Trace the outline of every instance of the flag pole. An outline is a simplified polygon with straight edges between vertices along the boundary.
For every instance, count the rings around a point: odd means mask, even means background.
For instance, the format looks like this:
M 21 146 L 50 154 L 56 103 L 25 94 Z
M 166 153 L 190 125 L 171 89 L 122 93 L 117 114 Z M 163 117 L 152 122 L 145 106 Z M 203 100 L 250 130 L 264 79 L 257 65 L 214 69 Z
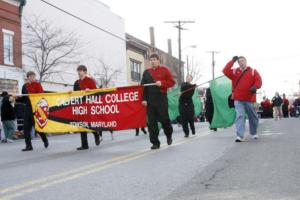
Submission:
M 185 93 L 196 88 L 206 84 L 213 80 L 223 77 L 225 75 L 220 75 L 222 76 L 219 76 L 214 79 L 204 82 L 193 87 L 183 91 L 173 96 L 180 96 Z

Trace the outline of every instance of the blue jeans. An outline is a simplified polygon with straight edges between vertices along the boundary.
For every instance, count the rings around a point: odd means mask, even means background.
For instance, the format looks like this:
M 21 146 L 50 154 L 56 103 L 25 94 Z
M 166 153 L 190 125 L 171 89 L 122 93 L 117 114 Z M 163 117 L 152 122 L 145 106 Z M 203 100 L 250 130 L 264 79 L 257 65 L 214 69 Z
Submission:
M 235 100 L 234 102 L 236 113 L 236 123 L 235 121 L 236 127 L 236 132 L 237 136 L 242 137 L 244 137 L 245 129 L 246 114 L 247 114 L 249 122 L 250 132 L 251 135 L 256 135 L 257 133 L 258 122 L 259 120 L 257 114 L 253 105 L 253 102 Z
M 2 121 L 3 128 L 6 140 L 7 139 L 13 139 L 13 135 L 14 135 L 16 129 L 15 125 L 15 121 L 13 120 L 5 120 L 7 121 Z

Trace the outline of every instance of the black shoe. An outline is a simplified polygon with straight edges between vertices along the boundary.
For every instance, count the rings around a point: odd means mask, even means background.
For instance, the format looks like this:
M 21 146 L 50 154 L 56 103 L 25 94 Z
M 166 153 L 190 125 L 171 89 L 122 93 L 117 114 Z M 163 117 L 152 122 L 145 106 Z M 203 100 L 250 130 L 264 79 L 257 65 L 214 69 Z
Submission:
M 90 148 L 88 147 L 79 147 L 76 149 L 80 151 L 81 150 L 86 150 Z
M 187 134 L 186 133 L 184 137 L 187 138 L 190 136 Z
M 160 145 L 153 145 L 151 148 L 151 150 L 159 149 L 160 147 Z
M 96 139 L 95 137 L 95 142 L 96 146 L 99 146 L 100 144 L 100 138 L 98 136 Z
M 32 151 L 34 149 L 31 147 L 27 147 L 21 150 L 25 152 L 26 151 Z
M 192 132 L 192 135 L 195 135 L 195 132 Z
M 147 132 L 147 131 L 143 131 L 143 132 L 146 136 Z
M 172 144 L 173 140 L 172 139 L 172 135 L 171 137 L 167 137 L 167 144 L 170 145 Z
M 49 144 L 48 140 L 47 142 L 44 142 L 44 147 L 47 148 L 48 148 Z
M 139 136 L 139 133 L 136 133 L 136 136 Z

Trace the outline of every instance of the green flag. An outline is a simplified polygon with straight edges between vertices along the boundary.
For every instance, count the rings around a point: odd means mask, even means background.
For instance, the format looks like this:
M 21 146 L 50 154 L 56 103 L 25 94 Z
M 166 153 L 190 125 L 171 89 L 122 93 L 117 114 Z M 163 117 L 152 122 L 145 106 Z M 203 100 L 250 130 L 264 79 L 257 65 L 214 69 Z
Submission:
M 235 112 L 234 108 L 229 108 L 228 101 L 228 96 L 231 94 L 232 90 L 232 85 L 230 79 L 224 76 L 221 77 L 211 81 L 209 83 L 213 101 L 214 109 L 213 120 L 212 118 L 211 128 L 224 128 L 232 126 L 235 120 L 236 113 Z
M 179 114 L 179 98 L 180 88 L 178 87 L 168 91 L 167 95 L 168 99 L 168 108 L 169 116 L 171 121 L 175 120 Z M 193 100 L 195 112 L 195 115 L 199 115 L 201 111 L 202 107 L 202 104 L 199 97 L 198 92 L 197 94 L 196 90 L 192 98 Z

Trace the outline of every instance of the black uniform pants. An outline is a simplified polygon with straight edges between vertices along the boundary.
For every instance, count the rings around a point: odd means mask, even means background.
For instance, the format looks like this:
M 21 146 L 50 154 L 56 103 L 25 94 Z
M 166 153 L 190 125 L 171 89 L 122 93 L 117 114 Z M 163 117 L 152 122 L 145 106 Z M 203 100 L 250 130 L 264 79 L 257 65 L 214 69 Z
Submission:
M 193 134 L 195 134 L 194 117 L 194 107 L 193 103 L 180 103 L 179 105 L 179 109 L 181 120 L 181 122 L 185 135 L 189 135 L 189 126 L 188 126 L 189 124 L 192 131 Z
M 24 123 L 23 128 L 24 136 L 25 140 L 26 148 L 32 148 L 31 135 L 32 128 L 34 127 L 35 121 L 34 123 L 34 118 L 32 113 L 31 108 L 27 108 L 25 111 L 24 119 Z M 45 133 L 41 133 L 37 132 L 40 136 L 45 145 L 48 141 L 47 137 Z
M 289 112 L 288 105 L 284 105 L 286 104 L 282 105 L 282 109 L 283 115 L 284 118 L 288 118 L 289 116 Z
M 145 127 L 142 127 L 141 129 L 144 134 L 146 134 L 147 133 L 145 129 Z M 139 129 L 141 128 L 136 128 L 136 135 L 139 135 Z
M 88 142 L 87 134 L 89 133 L 85 132 L 80 132 L 81 138 L 81 146 L 85 148 L 88 148 L 89 147 Z M 100 140 L 100 134 L 101 134 L 102 137 L 102 130 L 101 133 L 99 132 L 93 132 L 94 138 L 96 143 L 97 140 Z
M 165 136 L 168 138 L 172 137 L 173 129 L 169 118 L 168 109 L 168 104 L 167 95 L 165 94 L 161 94 L 158 98 L 151 100 L 147 102 L 147 107 L 148 127 L 150 142 L 154 145 L 160 145 L 159 137 L 158 139 L 159 133 L 158 122 L 160 122 L 164 131 Z

